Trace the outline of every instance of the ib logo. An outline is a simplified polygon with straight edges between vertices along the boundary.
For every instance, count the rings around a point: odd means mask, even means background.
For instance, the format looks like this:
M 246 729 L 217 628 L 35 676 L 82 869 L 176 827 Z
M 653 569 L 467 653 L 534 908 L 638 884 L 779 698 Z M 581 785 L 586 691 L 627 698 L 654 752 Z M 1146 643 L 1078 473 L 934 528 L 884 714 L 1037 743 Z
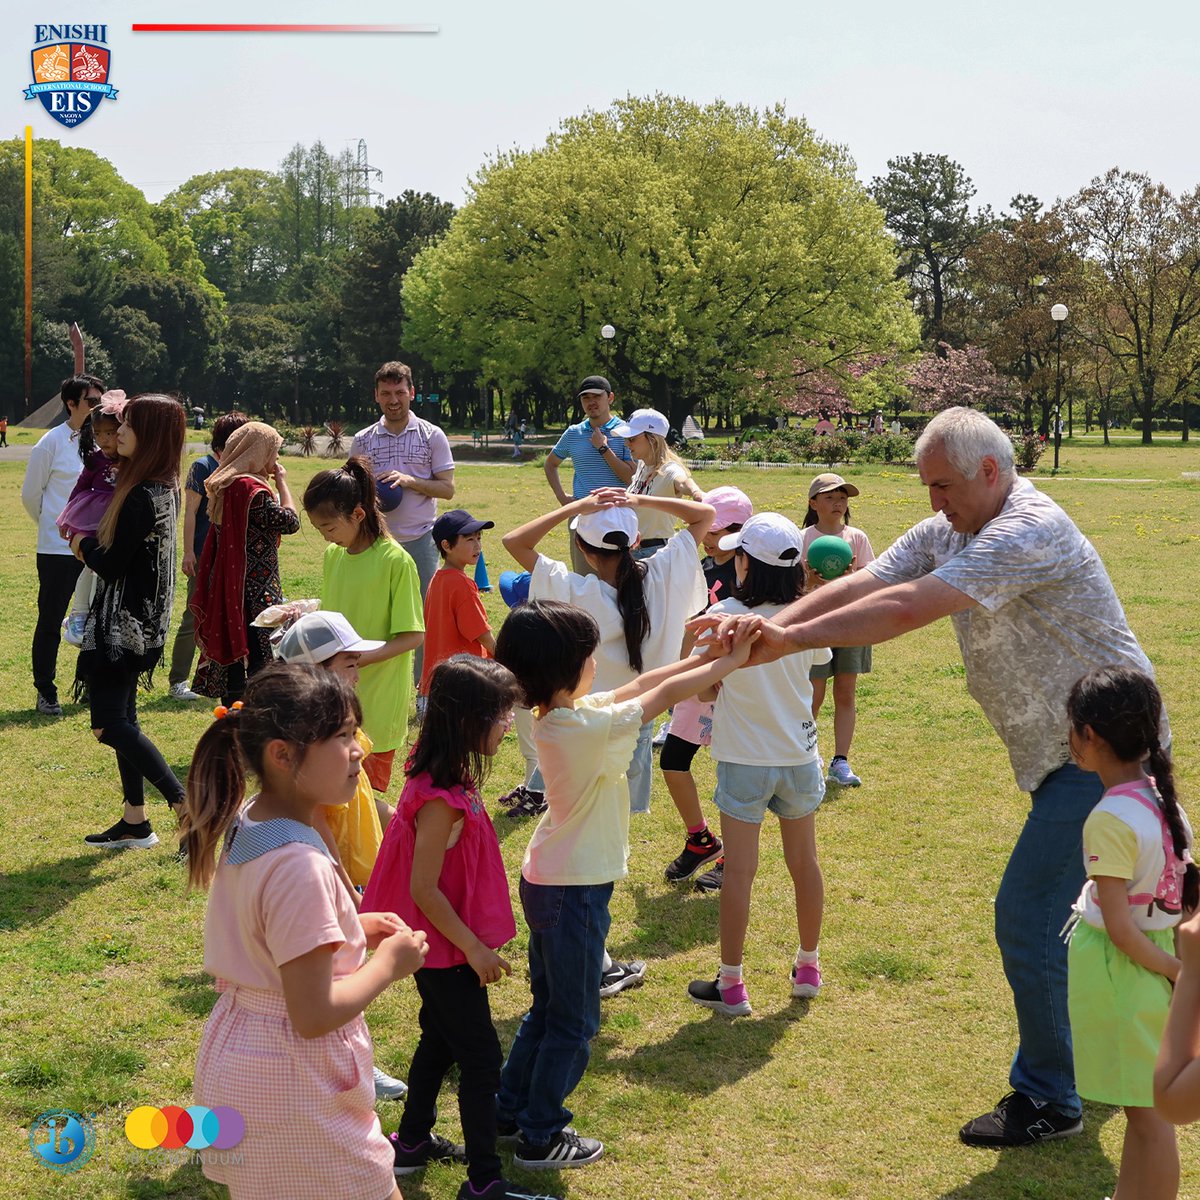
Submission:
M 39 99 L 48 113 L 65 127 L 73 128 L 90 117 L 104 98 L 115 100 L 119 92 L 109 84 L 111 53 L 106 44 L 107 25 L 35 25 L 35 47 L 31 52 L 32 86 L 25 88 L 25 100 Z
M 31 1151 L 47 1168 L 64 1173 L 77 1171 L 89 1161 L 95 1149 L 95 1130 L 90 1118 L 73 1111 L 60 1109 L 44 1112 L 35 1119 L 30 1128 L 29 1141 Z
M 141 1150 L 219 1149 L 228 1150 L 238 1145 L 244 1137 L 245 1125 L 242 1116 L 234 1109 L 222 1106 L 211 1109 L 201 1106 L 192 1106 L 185 1109 L 175 1106 L 155 1107 L 142 1105 L 131 1112 L 125 1121 L 125 1134 L 131 1144 Z

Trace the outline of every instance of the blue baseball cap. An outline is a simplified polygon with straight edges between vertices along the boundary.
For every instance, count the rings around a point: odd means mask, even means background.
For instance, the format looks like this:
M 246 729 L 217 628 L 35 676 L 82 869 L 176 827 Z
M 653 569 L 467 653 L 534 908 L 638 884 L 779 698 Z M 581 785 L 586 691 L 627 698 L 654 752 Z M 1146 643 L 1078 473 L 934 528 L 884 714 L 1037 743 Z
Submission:
M 528 602 L 531 577 L 530 572 L 526 571 L 519 572 L 507 570 L 501 573 L 499 580 L 499 589 L 503 600 L 510 609 Z

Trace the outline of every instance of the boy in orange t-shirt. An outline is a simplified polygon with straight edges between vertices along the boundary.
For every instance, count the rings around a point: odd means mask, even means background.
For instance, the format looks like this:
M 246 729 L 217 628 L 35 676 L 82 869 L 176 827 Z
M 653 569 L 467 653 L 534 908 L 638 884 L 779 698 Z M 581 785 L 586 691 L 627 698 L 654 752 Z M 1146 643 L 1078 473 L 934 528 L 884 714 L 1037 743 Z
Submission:
M 429 682 L 434 666 L 456 654 L 467 653 L 490 658 L 494 652 L 495 640 L 476 585 L 466 571 L 474 568 L 482 553 L 481 531 L 494 528 L 494 522 L 477 520 L 463 509 L 444 512 L 433 525 L 431 535 L 444 563 L 431 580 L 424 603 L 425 634 L 423 671 L 418 690 L 420 695 L 427 695 Z

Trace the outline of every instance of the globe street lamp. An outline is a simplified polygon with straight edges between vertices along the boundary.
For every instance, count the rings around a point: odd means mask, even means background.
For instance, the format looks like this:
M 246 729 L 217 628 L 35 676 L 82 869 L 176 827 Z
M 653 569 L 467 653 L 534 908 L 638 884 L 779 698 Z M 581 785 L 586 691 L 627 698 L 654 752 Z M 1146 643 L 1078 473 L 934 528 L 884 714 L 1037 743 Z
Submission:
M 1054 433 L 1054 472 L 1057 473 L 1059 466 L 1061 435 L 1061 386 L 1062 382 L 1061 363 L 1061 340 L 1063 324 L 1068 316 L 1068 307 L 1060 302 L 1051 307 L 1051 316 L 1055 324 L 1056 332 L 1056 380 L 1054 418 L 1055 422 Z
M 600 328 L 600 335 L 605 342 L 606 360 L 606 370 L 610 371 L 611 367 L 611 346 L 612 340 L 615 336 L 616 331 L 613 325 L 606 323 Z

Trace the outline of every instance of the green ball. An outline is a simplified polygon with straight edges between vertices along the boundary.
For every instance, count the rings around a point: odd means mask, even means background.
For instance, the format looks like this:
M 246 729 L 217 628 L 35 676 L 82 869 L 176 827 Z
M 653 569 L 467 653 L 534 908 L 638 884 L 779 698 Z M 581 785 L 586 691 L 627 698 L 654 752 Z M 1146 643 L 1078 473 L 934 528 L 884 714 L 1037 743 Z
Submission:
M 823 578 L 829 580 L 839 577 L 847 570 L 853 557 L 853 550 L 847 541 L 835 535 L 826 535 L 816 538 L 811 544 L 807 553 L 807 561 L 810 568 Z

